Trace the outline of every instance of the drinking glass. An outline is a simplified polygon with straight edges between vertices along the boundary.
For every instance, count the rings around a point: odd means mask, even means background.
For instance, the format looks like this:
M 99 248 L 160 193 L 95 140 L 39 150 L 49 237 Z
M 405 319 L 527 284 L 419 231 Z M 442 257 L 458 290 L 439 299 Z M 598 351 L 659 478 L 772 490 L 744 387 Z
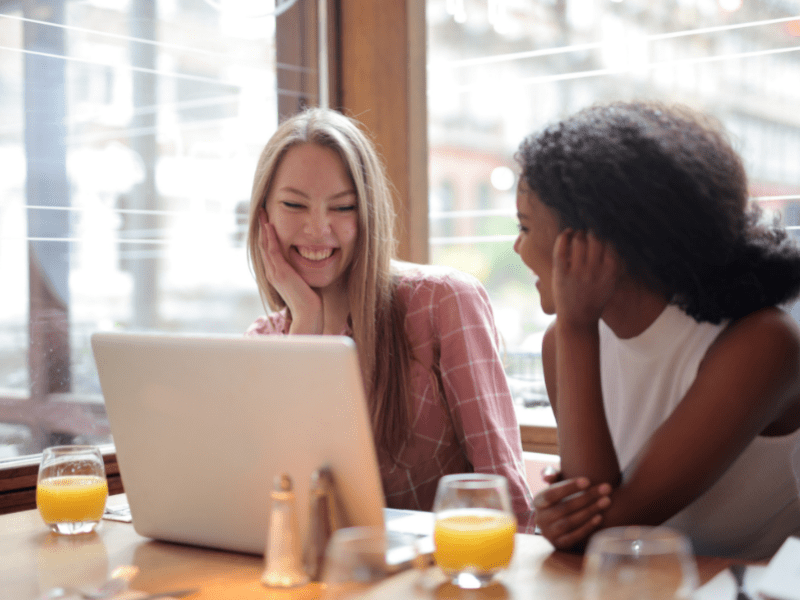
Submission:
M 496 575 L 507 568 L 512 557 L 517 523 L 511 505 L 507 481 L 504 476 L 493 474 L 454 474 L 443 476 L 439 482 L 433 508 L 435 514 L 434 537 L 434 557 L 437 564 L 454 585 L 467 590 L 489 585 Z
M 61 534 L 79 534 L 93 531 L 102 517 L 108 493 L 103 457 L 98 447 L 90 445 L 67 445 L 46 448 L 43 452 L 38 474 L 36 497 L 37 506 L 42 518 L 52 531 Z
M 585 556 L 583 583 L 586 600 L 689 600 L 698 584 L 697 569 L 689 539 L 675 530 L 665 527 L 630 526 L 611 528 L 599 531 L 590 539 Z
M 325 552 L 322 575 L 323 592 L 322 596 L 324 600 L 356 598 L 386 578 L 414 566 L 418 555 L 417 536 L 412 534 L 386 530 L 382 527 L 349 527 L 335 531 L 331 537 Z

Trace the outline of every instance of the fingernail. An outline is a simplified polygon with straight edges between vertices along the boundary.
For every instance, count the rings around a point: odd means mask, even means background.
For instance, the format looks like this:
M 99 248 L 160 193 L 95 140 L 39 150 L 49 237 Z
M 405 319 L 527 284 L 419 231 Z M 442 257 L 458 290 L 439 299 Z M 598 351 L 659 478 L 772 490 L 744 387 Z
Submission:
M 608 496 L 604 496 L 604 497 L 598 500 L 597 505 L 600 508 L 604 508 L 608 507 L 611 503 L 611 501 L 609 497 Z
M 594 525 L 598 525 L 602 520 L 602 516 L 600 515 L 595 515 L 591 520 L 592 524 Z
M 576 484 L 579 488 L 584 489 L 590 486 L 590 481 L 586 478 L 581 477 L 577 479 Z
M 611 493 L 612 489 L 610 485 L 611 484 L 603 483 L 598 488 L 598 492 L 603 495 L 607 495 Z

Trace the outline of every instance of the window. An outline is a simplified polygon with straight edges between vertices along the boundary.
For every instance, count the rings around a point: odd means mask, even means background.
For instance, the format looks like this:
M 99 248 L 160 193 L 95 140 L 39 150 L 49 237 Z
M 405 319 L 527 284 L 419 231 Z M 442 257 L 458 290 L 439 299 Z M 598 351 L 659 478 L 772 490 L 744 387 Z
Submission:
M 26 454 L 55 441 L 109 439 L 87 337 L 97 327 L 240 332 L 261 309 L 244 257 L 243 220 L 255 158 L 278 119 L 303 103 L 317 103 L 317 19 L 313 0 L 38 0 L 31 2 L 0 0 L 0 165 L 0 278 L 0 458 Z M 753 182 L 753 196 L 768 209 L 782 212 L 797 233 L 796 205 L 800 204 L 800 122 L 796 115 L 800 45 L 800 3 L 796 0 L 738 3 L 734 0 L 677 0 L 668 4 L 631 0 L 425 0 L 427 27 L 418 0 L 330 0 L 330 27 L 341 24 L 329 75 L 342 78 L 332 102 L 364 122 L 379 142 L 399 197 L 402 258 L 450 264 L 479 276 L 489 291 L 508 355 L 508 367 L 519 405 L 543 403 L 538 347 L 549 318 L 540 312 L 529 274 L 511 248 L 515 236 L 513 154 L 524 134 L 596 100 L 645 96 L 681 100 L 718 115 L 737 137 Z M 427 79 L 417 61 L 427 35 Z M 429 150 L 427 169 L 418 164 L 426 136 Z M 291 24 L 276 27 L 272 8 Z
M 105 443 L 111 440 L 89 342 L 91 332 L 105 329 L 240 333 L 263 311 L 246 258 L 244 239 L 246 208 L 257 157 L 281 115 L 293 112 L 302 104 L 317 104 L 316 2 L 299 0 L 159 0 L 35 0 L 0 2 L 0 109 L 4 117 L 0 130 L 0 271 L 4 287 L 0 299 L 0 460 L 37 453 L 47 445 L 72 442 Z
M 516 235 L 513 155 L 524 136 L 591 103 L 618 99 L 651 98 L 686 103 L 720 118 L 733 135 L 750 175 L 752 201 L 783 217 L 794 233 L 800 233 L 797 208 L 800 198 L 800 118 L 796 109 L 800 100 L 800 0 L 749 2 L 738 0 L 680 0 L 660 3 L 647 0 L 427 0 L 430 215 L 430 261 L 467 270 L 484 282 L 491 297 L 505 347 L 512 391 L 519 406 L 537 407 L 546 402 L 539 360 L 542 334 L 551 318 L 542 313 L 530 274 L 511 248 Z M 466 182 L 453 188 L 448 210 L 439 191 L 450 181 Z M 522 422 L 545 409 L 520 410 Z M 489 190 L 476 195 L 470 190 L 476 187 Z

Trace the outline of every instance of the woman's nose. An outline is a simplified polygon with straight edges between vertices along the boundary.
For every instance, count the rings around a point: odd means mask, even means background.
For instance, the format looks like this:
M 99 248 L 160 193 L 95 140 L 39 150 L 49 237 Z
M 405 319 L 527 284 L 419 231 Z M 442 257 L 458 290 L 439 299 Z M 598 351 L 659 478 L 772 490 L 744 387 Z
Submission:
M 311 211 L 306 222 L 306 233 L 313 236 L 320 236 L 328 234 L 331 230 L 328 215 L 323 211 Z
M 513 250 L 518 254 L 519 254 L 519 249 L 520 239 L 519 235 L 518 235 L 514 242 L 513 246 Z

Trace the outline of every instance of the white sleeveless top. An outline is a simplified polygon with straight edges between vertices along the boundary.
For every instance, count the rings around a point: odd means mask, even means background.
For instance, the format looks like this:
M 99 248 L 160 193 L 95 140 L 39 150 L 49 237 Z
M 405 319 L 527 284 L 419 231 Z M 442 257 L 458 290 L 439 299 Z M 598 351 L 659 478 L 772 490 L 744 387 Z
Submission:
M 607 420 L 624 479 L 632 460 L 652 434 L 674 410 L 696 377 L 698 367 L 708 348 L 727 324 L 698 323 L 674 305 L 669 305 L 645 332 L 632 339 L 619 339 L 601 319 L 600 328 L 601 381 Z M 712 487 L 683 510 L 663 524 L 683 531 L 691 538 L 695 554 L 723 556 L 752 560 L 771 557 L 789 535 L 800 535 L 800 500 L 794 474 L 800 464 L 800 429 L 789 435 L 780 437 L 757 437 Z

